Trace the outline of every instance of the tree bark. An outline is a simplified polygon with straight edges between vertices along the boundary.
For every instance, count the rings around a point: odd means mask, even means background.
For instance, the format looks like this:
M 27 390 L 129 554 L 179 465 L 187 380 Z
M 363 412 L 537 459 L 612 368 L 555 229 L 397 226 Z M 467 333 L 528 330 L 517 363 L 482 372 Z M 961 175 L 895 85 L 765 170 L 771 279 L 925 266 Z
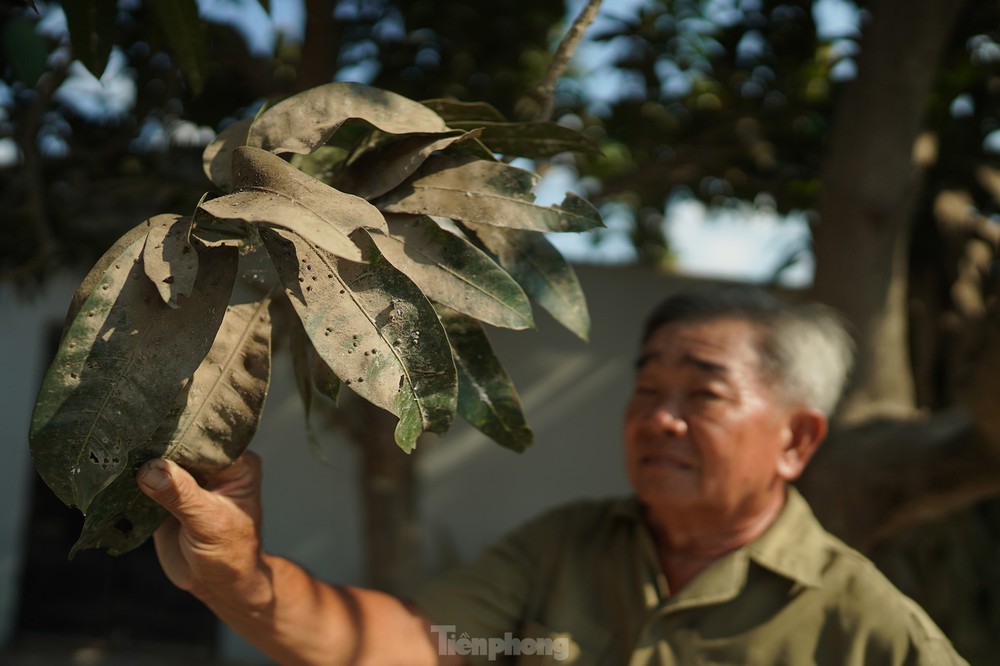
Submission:
M 819 206 L 820 223 L 815 232 L 816 277 L 813 296 L 841 310 L 856 329 L 858 348 L 855 376 L 842 404 L 843 419 L 857 422 L 875 414 L 900 414 L 914 410 L 914 391 L 907 340 L 907 256 L 910 223 L 920 191 L 922 171 L 913 158 L 913 149 L 921 130 L 925 106 L 946 43 L 964 0 L 929 0 L 917 3 L 906 0 L 880 0 L 872 9 L 873 19 L 864 31 L 856 78 L 846 89 L 838 107 L 823 172 L 824 193 Z

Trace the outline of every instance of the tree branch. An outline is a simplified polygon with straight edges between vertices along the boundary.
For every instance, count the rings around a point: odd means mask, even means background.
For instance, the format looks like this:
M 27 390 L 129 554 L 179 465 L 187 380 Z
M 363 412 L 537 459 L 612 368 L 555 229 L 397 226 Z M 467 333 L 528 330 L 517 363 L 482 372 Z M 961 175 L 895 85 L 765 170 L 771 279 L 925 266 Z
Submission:
M 553 56 L 546 74 L 531 96 L 539 106 L 533 115 L 535 120 L 541 121 L 550 119 L 553 111 L 556 86 L 557 82 L 562 75 L 586 30 L 596 17 L 601 4 L 601 0 L 589 0 L 561 40 Z

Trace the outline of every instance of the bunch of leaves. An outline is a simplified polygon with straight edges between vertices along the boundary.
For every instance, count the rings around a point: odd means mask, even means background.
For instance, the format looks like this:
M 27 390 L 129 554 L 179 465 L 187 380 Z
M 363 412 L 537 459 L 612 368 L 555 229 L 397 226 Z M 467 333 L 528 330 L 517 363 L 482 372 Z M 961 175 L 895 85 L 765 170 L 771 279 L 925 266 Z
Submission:
M 290 97 L 223 131 L 204 153 L 205 172 L 220 191 L 205 195 L 192 215 L 157 215 L 125 234 L 91 270 L 72 301 L 61 345 L 39 391 L 30 431 L 32 457 L 40 474 L 61 500 L 86 514 L 83 532 L 74 549 L 103 546 L 116 555 L 143 543 L 163 519 L 163 511 L 138 490 L 133 476 L 139 464 L 153 457 L 167 457 L 200 474 L 226 466 L 246 448 L 256 429 L 269 385 L 273 307 L 294 312 L 290 347 L 307 414 L 315 393 L 334 400 L 345 387 L 399 418 L 394 437 L 404 452 L 412 450 L 420 433 L 447 431 L 456 412 L 499 444 L 520 451 L 533 440 L 513 385 L 491 348 L 483 324 L 514 329 L 533 327 L 532 300 L 580 337 L 586 338 L 590 318 L 575 274 L 544 233 L 586 231 L 602 224 L 595 208 L 571 193 L 558 206 L 534 204 L 535 174 L 509 165 L 511 156 L 542 157 L 569 149 L 591 150 L 584 137 L 551 123 L 510 123 L 490 106 L 438 100 L 422 103 L 361 84 L 333 83 Z

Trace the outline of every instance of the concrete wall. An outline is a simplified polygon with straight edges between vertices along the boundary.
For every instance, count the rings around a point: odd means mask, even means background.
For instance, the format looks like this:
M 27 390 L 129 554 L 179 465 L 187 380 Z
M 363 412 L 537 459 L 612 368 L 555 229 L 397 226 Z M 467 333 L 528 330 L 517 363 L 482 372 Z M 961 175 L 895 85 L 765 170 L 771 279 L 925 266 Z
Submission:
M 529 422 L 536 433 L 536 444 L 523 454 L 512 454 L 460 421 L 440 439 L 422 444 L 418 457 L 421 489 L 419 501 L 430 569 L 466 560 L 510 528 L 546 508 L 582 496 L 601 496 L 627 492 L 621 459 L 619 432 L 623 407 L 628 395 L 639 326 L 645 312 L 678 284 L 678 280 L 635 268 L 578 268 L 593 318 L 590 344 L 583 343 L 540 311 L 536 312 L 538 330 L 516 332 L 491 329 L 491 338 L 520 392 Z M 301 409 L 286 354 L 275 357 L 272 385 L 259 432 L 251 447 L 264 458 L 265 547 L 296 560 L 324 579 L 350 584 L 362 582 L 356 452 L 335 433 L 321 433 L 327 463 L 320 462 L 308 448 Z M 0 352 L 3 356 L 0 432 L 7 457 L 0 469 L 0 503 L 16 509 L 0 514 L 0 641 L 6 640 L 12 627 L 28 484 L 32 473 L 28 456 L 27 427 L 41 369 L 45 326 L 61 319 L 77 279 L 51 283 L 43 297 L 28 306 L 0 291 Z M 248 645 L 223 627 L 219 638 L 223 654 L 243 660 L 260 659 Z
M 3 457 L 0 467 L 0 512 L 0 646 L 6 644 L 15 623 L 18 591 L 17 576 L 20 572 L 25 521 L 27 517 L 29 493 L 34 472 L 30 459 L 28 445 L 28 429 L 37 389 L 48 359 L 45 347 L 50 327 L 54 324 L 62 322 L 70 299 L 80 278 L 61 277 L 48 282 L 45 292 L 30 300 L 14 291 L 9 285 L 0 285 L 0 451 Z

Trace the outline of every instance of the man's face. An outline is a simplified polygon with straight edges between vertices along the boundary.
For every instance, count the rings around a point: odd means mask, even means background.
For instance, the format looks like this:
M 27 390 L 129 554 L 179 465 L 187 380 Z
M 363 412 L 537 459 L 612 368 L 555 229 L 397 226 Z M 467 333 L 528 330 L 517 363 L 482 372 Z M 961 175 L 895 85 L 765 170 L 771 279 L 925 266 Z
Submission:
M 701 322 L 672 324 L 657 329 L 643 346 L 632 395 L 626 411 L 624 433 L 627 470 L 631 483 L 640 500 L 649 507 L 730 516 L 750 511 L 783 492 L 785 476 L 777 464 L 792 435 L 789 426 L 791 413 L 777 389 L 761 375 L 759 357 L 754 345 L 757 333 L 753 324 L 738 319 L 724 318 Z

